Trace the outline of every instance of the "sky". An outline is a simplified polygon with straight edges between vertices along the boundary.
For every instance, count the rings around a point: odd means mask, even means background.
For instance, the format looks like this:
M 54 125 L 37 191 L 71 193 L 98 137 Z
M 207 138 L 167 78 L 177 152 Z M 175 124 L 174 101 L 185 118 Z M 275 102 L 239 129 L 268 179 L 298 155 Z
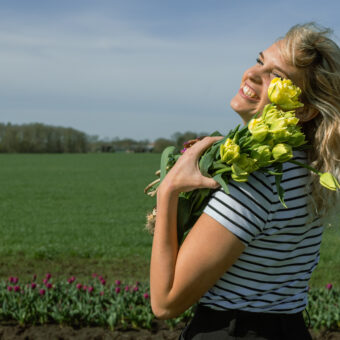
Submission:
M 340 27 L 340 1 L 288 0 L 283 1 L 177 0 L 0 0 L 0 122 L 16 124 L 38 122 L 50 125 L 70 127 L 107 139 L 118 138 L 148 139 L 169 138 L 176 132 L 190 131 L 211 133 L 217 130 L 224 134 L 241 122 L 237 114 L 230 108 L 229 103 L 238 90 L 243 72 L 254 64 L 259 52 L 267 48 L 293 25 L 313 21 L 334 30 L 333 38 L 339 45 Z

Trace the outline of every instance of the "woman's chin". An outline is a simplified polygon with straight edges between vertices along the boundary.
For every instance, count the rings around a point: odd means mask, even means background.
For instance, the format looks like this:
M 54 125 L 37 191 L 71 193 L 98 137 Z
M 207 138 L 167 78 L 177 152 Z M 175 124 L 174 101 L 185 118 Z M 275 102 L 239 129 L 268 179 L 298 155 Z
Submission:
M 251 115 L 248 110 L 244 110 L 246 109 L 240 105 L 237 101 L 231 100 L 230 105 L 233 110 L 244 120 L 248 120 Z

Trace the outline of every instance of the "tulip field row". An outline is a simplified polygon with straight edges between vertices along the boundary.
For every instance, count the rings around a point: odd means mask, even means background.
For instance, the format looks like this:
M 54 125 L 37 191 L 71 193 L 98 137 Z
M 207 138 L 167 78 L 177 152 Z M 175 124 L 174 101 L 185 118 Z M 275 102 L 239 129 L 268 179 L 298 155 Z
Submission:
M 90 326 L 98 326 L 113 329 L 141 328 L 150 329 L 155 318 L 151 311 L 149 287 L 146 283 L 136 282 L 127 284 L 120 280 L 109 282 L 102 276 L 94 273 L 91 279 L 84 282 L 79 280 L 74 275 L 63 281 L 54 281 L 51 273 L 47 273 L 42 279 L 34 275 L 29 282 L 23 282 L 17 277 L 13 276 L 0 282 L 0 322 L 17 320 L 21 325 L 35 325 L 53 323 L 75 327 Z M 335 330 L 340 329 L 340 290 L 329 283 L 324 288 L 310 288 L 309 297 L 308 313 L 304 312 L 306 323 L 309 327 L 318 330 L 322 329 Z M 176 318 L 167 321 L 170 328 L 182 321 L 186 321 L 193 316 L 194 306 Z

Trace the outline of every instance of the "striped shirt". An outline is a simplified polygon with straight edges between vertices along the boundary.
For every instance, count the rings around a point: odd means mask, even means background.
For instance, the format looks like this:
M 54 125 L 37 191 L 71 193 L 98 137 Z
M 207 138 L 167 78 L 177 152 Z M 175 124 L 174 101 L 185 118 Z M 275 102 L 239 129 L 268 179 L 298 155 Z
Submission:
M 307 182 L 309 177 L 309 171 L 291 163 L 284 163 L 281 184 L 285 191 L 285 202 L 288 208 L 284 208 L 278 198 L 275 180 L 275 176 L 260 172 L 255 172 L 250 175 L 248 182 L 242 183 L 230 181 L 229 186 L 230 194 L 226 194 L 222 189 L 214 192 L 204 211 L 237 236 L 247 246 L 239 258 L 208 292 L 200 299 L 200 303 L 216 310 L 236 309 L 253 312 L 282 313 L 296 313 L 305 309 L 307 302 L 308 281 L 319 260 L 319 254 L 323 228 L 319 218 L 313 217 L 308 213 L 307 204 L 309 195 Z M 306 155 L 303 151 L 294 152 L 294 159 L 306 164 Z

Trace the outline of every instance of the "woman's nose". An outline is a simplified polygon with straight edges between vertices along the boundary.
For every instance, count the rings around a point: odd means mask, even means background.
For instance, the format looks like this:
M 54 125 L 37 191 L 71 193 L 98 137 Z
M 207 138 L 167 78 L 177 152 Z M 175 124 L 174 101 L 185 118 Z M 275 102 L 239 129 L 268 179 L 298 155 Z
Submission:
M 247 77 L 251 80 L 256 83 L 261 83 L 262 80 L 261 75 L 258 70 L 254 67 L 250 67 L 246 72 Z

